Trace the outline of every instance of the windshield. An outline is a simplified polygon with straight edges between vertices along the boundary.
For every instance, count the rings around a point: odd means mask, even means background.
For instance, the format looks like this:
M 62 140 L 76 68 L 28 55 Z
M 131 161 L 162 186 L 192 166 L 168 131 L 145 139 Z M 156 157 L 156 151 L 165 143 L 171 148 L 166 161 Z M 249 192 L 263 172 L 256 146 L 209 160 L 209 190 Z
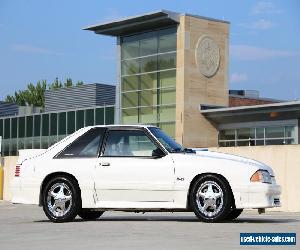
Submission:
M 184 150 L 184 149 L 181 145 L 177 143 L 170 137 L 161 130 L 159 128 L 155 127 L 150 127 L 148 128 L 151 132 L 160 142 L 168 151 L 168 152 L 172 153 L 183 152 Z

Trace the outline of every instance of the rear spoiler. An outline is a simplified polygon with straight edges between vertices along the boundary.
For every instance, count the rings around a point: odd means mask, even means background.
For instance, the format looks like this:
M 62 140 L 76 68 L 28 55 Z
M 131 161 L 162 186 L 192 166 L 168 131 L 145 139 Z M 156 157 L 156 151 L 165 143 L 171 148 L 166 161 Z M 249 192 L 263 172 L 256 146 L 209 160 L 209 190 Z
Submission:
M 45 152 L 46 152 L 47 149 L 27 149 L 25 150 L 19 150 L 19 157 L 17 163 L 17 164 L 21 164 L 26 160 L 42 154 Z

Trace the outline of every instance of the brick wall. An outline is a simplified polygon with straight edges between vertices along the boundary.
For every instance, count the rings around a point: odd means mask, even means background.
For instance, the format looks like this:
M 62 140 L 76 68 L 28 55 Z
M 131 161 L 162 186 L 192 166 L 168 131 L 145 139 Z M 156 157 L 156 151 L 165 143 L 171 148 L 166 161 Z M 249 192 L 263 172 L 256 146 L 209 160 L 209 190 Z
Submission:
M 279 101 L 273 100 L 269 100 L 259 99 L 249 98 L 241 97 L 229 96 L 229 105 L 230 107 L 245 106 L 259 105 L 264 104 L 276 103 Z

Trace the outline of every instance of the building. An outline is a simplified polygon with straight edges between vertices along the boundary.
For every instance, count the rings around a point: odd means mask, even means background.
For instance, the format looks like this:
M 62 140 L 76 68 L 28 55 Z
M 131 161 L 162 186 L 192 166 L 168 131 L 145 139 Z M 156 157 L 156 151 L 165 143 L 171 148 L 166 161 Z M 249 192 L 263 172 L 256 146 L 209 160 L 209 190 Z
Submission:
M 118 81 L 116 86 L 101 84 L 93 84 L 47 91 L 45 95 L 46 103 L 44 112 L 32 114 L 25 113 L 13 105 L 8 108 L 5 103 L 0 103 L 0 135 L 2 139 L 2 155 L 16 155 L 18 149 L 35 148 L 46 148 L 67 135 L 84 126 L 90 125 L 119 123 L 128 124 L 152 124 L 160 127 L 180 143 L 187 147 L 244 146 L 299 144 L 300 101 L 288 102 L 260 97 L 258 91 L 248 90 L 228 90 L 228 64 L 229 22 L 195 15 L 183 14 L 162 10 L 155 12 L 95 25 L 84 28 L 97 34 L 116 37 L 116 46 L 118 50 Z
M 172 136 L 180 143 L 193 147 L 217 145 L 217 131 L 199 111 L 199 103 L 221 106 L 228 106 L 228 61 L 229 23 L 225 21 L 188 14 L 181 14 L 163 10 L 113 22 L 90 26 L 84 29 L 93 31 L 97 34 L 113 36 L 117 37 L 117 45 L 119 53 L 118 64 L 119 64 L 117 90 L 120 94 L 116 100 L 116 121 L 123 123 L 148 123 L 158 125 Z
M 26 114 L 17 112 L 9 115 L 10 116 L 0 117 L 0 137 L 2 137 L 1 152 L 3 156 L 13 155 L 17 155 L 19 149 L 42 149 L 47 148 L 64 137 L 85 126 L 95 125 L 114 124 L 115 86 L 102 84 L 89 84 L 80 86 L 46 91 L 45 98 L 45 112 Z M 7 103 L 0 103 L 0 111 L 2 106 L 7 106 Z

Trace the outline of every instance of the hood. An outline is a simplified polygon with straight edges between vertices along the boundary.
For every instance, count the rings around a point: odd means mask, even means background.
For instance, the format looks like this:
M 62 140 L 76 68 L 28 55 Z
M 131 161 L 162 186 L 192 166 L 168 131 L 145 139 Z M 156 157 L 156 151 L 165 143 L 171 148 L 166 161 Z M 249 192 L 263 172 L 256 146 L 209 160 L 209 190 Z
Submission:
M 239 156 L 225 153 L 221 153 L 212 151 L 208 151 L 200 150 L 201 151 L 196 151 L 196 156 L 202 157 L 206 157 L 215 159 L 226 160 L 240 163 L 245 164 L 256 167 L 259 169 L 267 170 L 271 175 L 274 175 L 272 168 L 261 162 L 251 159 L 244 157 Z

